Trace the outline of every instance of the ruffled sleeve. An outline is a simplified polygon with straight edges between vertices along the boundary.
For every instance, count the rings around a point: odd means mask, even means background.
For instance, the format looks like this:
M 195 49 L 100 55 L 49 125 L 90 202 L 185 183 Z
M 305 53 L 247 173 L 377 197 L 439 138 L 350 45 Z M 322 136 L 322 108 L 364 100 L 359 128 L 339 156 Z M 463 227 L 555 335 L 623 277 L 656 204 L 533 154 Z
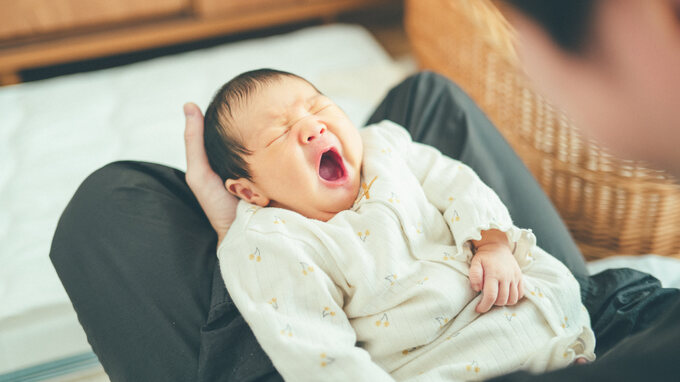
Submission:
M 472 251 L 471 240 L 481 240 L 483 231 L 496 229 L 506 233 L 512 251 L 521 268 L 528 266 L 532 260 L 530 251 L 536 244 L 535 235 L 528 229 L 521 229 L 515 226 L 512 221 L 507 209 L 495 192 L 483 183 L 471 169 L 463 164 L 459 163 L 456 175 L 451 181 L 449 189 L 448 205 L 444 209 L 444 217 L 452 232 L 459 253 L 469 262 L 473 256 Z

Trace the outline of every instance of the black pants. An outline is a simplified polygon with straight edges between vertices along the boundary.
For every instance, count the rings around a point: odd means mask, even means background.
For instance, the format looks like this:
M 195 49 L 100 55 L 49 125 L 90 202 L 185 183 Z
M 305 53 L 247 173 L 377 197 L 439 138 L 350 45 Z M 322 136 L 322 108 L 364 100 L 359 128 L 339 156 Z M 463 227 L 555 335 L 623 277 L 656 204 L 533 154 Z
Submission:
M 160 165 L 137 162 L 116 162 L 96 171 L 83 182 L 61 217 L 53 241 L 50 257 L 69 295 L 90 343 L 112 381 L 261 381 L 281 379 L 232 302 L 221 279 L 216 260 L 216 236 L 186 183 L 183 172 Z M 489 121 L 466 94 L 446 79 L 433 73 L 422 73 L 407 79 L 390 92 L 371 118 L 369 123 L 390 119 L 408 128 L 415 140 L 435 146 L 444 153 L 470 165 L 487 184 L 495 190 L 506 205 L 517 226 L 534 229 L 540 246 L 566 264 L 581 283 L 583 299 L 591 314 L 601 360 L 584 367 L 573 367 L 551 374 L 551 379 L 601 379 L 605 375 L 625 375 L 623 379 L 652 372 L 680 372 L 679 362 L 668 360 L 680 354 L 680 330 L 673 318 L 680 317 L 678 290 L 661 289 L 655 278 L 629 269 L 608 272 L 588 278 L 583 259 L 553 206 L 516 155 Z M 527 373 L 518 373 L 505 377 L 512 380 L 530 378 Z M 641 345 L 650 356 L 636 358 Z

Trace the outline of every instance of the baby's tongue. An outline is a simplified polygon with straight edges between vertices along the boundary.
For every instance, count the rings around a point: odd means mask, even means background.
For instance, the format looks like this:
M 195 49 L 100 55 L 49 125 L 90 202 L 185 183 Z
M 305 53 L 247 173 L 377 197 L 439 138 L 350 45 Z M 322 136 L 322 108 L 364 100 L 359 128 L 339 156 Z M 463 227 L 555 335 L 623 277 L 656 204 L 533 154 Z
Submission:
M 333 154 L 326 153 L 322 156 L 320 164 L 319 173 L 322 178 L 326 180 L 331 181 L 339 179 L 342 175 L 342 168 Z

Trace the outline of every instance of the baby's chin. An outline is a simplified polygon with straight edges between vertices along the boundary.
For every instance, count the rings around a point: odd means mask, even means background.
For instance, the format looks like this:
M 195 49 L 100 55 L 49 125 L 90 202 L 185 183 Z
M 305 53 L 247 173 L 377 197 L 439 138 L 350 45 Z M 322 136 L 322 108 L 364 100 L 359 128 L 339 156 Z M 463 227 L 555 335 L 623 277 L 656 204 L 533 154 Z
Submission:
M 301 214 L 305 216 L 305 217 L 318 220 L 325 222 L 331 219 L 340 212 L 345 211 L 351 209 L 355 201 L 356 197 L 350 199 L 349 198 L 341 203 L 335 203 L 331 206 L 313 211 L 304 211 L 306 212 Z
M 325 195 L 325 200 L 320 202 L 313 200 L 311 204 L 307 203 L 303 206 L 297 206 L 281 203 L 271 199 L 267 206 L 281 208 L 296 212 L 308 218 L 326 222 L 331 219 L 340 212 L 351 209 L 360 192 L 360 176 L 352 177 L 352 179 L 345 190 L 339 194 L 331 194 L 334 196 Z
M 285 209 L 296 212 L 308 218 L 318 220 L 325 222 L 329 220 L 342 211 L 350 209 L 353 204 L 353 200 L 345 203 L 335 203 L 332 205 L 321 206 L 320 208 L 311 208 L 310 206 L 306 206 L 306 208 L 296 208 L 273 201 L 272 201 L 266 206 Z
M 342 208 L 337 210 L 338 211 L 331 212 L 319 211 L 318 217 L 314 218 L 321 221 L 326 222 L 331 219 L 339 213 L 343 211 L 348 210 L 352 207 L 353 203 L 350 203 L 346 208 Z
M 309 218 L 326 222 L 331 219 L 340 212 L 348 210 L 352 208 L 360 190 L 357 187 L 356 193 L 345 198 L 341 201 L 335 200 L 335 202 L 329 205 L 322 206 L 316 209 L 304 211 L 295 211 L 308 218 Z

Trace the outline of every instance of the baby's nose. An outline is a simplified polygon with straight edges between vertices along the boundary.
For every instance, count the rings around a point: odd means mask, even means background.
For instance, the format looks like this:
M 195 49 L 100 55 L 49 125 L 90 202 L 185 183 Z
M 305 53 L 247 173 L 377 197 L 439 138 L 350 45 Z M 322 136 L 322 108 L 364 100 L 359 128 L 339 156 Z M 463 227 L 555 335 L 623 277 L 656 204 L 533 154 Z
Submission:
M 318 138 L 326 132 L 326 128 L 323 124 L 317 123 L 310 123 L 309 125 L 302 129 L 300 138 L 303 144 L 310 143 L 314 140 Z

